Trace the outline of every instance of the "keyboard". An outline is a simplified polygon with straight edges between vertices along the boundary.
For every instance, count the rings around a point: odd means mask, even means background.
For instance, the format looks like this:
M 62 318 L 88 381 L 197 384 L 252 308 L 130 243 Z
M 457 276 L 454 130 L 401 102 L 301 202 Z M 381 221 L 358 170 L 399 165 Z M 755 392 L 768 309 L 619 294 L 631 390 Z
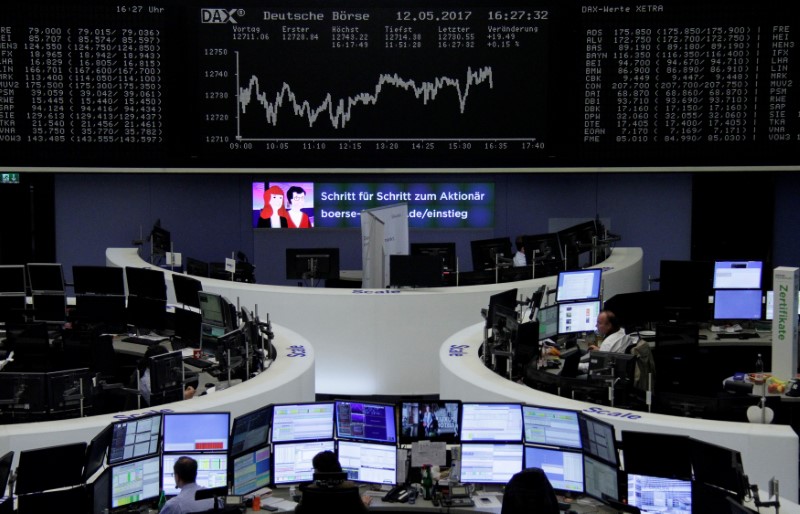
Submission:
M 444 497 L 442 501 L 443 506 L 450 507 L 471 507 L 476 506 L 474 502 L 471 498 L 467 497 L 448 498 Z
M 749 332 L 737 332 L 735 333 L 717 333 L 717 339 L 745 339 L 758 338 L 760 334 Z
M 152 346 L 169 340 L 167 338 L 157 339 L 146 337 L 133 336 L 129 336 L 122 339 L 123 342 L 131 343 L 136 344 L 147 346 Z
M 192 357 L 184 357 L 183 360 L 184 363 L 194 367 L 203 369 L 208 368 L 213 366 L 214 364 L 210 362 Z

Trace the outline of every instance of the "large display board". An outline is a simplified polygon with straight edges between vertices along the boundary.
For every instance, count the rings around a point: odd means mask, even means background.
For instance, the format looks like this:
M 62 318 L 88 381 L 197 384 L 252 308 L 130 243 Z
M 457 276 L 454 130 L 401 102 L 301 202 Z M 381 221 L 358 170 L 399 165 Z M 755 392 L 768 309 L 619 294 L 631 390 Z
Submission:
M 735 166 L 794 165 L 800 141 L 797 64 L 798 26 L 789 2 L 702 1 L 657 3 L 635 2 L 441 0 L 437 1 L 240 1 L 221 4 L 192 0 L 133 2 L 31 0 L 4 5 L 0 29 L 0 167 L 154 167 L 158 168 L 459 167 Z

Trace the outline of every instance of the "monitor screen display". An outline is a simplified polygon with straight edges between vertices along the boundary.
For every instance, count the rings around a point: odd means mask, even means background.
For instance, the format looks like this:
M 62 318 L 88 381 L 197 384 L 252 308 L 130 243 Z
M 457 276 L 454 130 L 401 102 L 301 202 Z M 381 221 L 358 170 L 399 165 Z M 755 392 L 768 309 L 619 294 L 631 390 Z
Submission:
M 520 404 L 490 403 L 462 403 L 462 410 L 461 437 L 462 441 L 495 441 L 522 442 L 522 412 Z
M 556 304 L 539 309 L 537 317 L 539 324 L 539 340 L 557 337 L 558 333 L 558 316 L 559 306 Z
M 111 507 L 115 508 L 142 503 L 157 498 L 160 493 L 160 456 L 155 456 L 150 458 L 129 463 L 115 465 L 111 467 Z
M 125 273 L 128 295 L 164 300 L 167 300 L 166 289 L 166 284 L 164 272 L 160 270 L 131 267 L 125 267 Z
M 443 243 L 410 243 L 410 255 L 429 255 L 437 257 L 441 265 L 440 271 L 456 271 L 457 254 L 456 253 L 456 244 L 453 242 L 447 242 Z
M 587 454 L 583 454 L 584 483 L 585 493 L 590 496 L 599 500 L 604 500 L 604 495 L 618 501 L 620 500 L 619 487 L 619 469 L 616 467 L 595 459 Z
M 525 446 L 525 468 L 533 467 L 542 468 L 553 488 L 557 490 L 582 494 L 584 489 L 583 453 L 573 452 L 557 449 L 550 449 Z
M 582 446 L 584 451 L 590 455 L 609 463 L 616 467 L 619 467 L 619 459 L 616 442 L 614 425 L 606 422 L 595 419 L 582 413 L 579 416 L 579 422 L 581 426 Z
M 25 275 L 24 266 L 20 265 L 2 265 L 0 268 L 0 293 L 20 293 L 24 294 L 26 292 Z
M 308 249 L 287 248 L 285 253 L 286 257 L 286 279 L 340 279 L 339 256 L 339 248 L 306 248 Z
M 713 289 L 761 289 L 762 275 L 763 261 L 718 261 L 714 263 Z
M 334 451 L 334 440 L 297 443 L 282 443 L 273 445 L 273 477 L 275 485 L 284 484 L 306 482 L 312 481 L 314 472 L 312 460 L 315 455 L 324 451 Z
M 234 418 L 231 433 L 230 451 L 231 455 L 237 455 L 262 446 L 266 444 L 268 440 L 269 430 L 269 424 L 271 412 L 270 407 L 266 406 Z
M 765 316 L 765 320 L 774 320 L 774 290 L 770 290 L 766 293 Z M 798 314 L 800 317 L 800 292 L 798 292 L 797 307 L 798 305 Z
M 691 438 L 693 477 L 695 481 L 715 486 L 733 493 L 738 497 L 743 497 L 747 492 L 747 478 L 744 473 L 742 457 L 739 451 Z
M 559 272 L 556 297 L 556 302 L 599 299 L 600 295 L 602 270 L 599 268 L 591 269 L 568 271 Z
M 200 305 L 198 293 L 203 290 L 202 282 L 186 275 L 175 273 L 171 276 L 175 293 L 175 297 L 177 302 L 186 306 L 194 307 L 199 309 Z
M 335 401 L 337 435 L 339 439 L 349 439 L 370 441 L 386 443 L 397 443 L 395 404 L 379 404 L 349 401 Z
M 714 310 L 713 319 L 718 320 L 758 320 L 762 318 L 762 291 L 757 289 L 753 290 L 737 289 L 722 289 L 714 291 Z
M 294 441 L 328 439 L 333 438 L 334 416 L 334 403 L 286 404 L 273 405 L 272 432 L 272 442 L 290 442 Z
M 89 294 L 100 295 L 111 295 L 122 296 L 125 294 L 124 285 L 124 272 L 123 268 L 107 266 L 72 266 L 73 275 L 74 291 L 76 295 L 85 295 Z
M 672 479 L 629 473 L 627 481 L 627 499 L 628 505 L 638 507 L 642 514 L 651 514 L 668 512 L 672 514 L 692 514 L 692 481 Z
M 600 312 L 600 301 L 587 301 L 585 302 L 578 302 L 558 304 L 558 330 L 559 334 L 565 334 L 594 331 L 596 327 L 597 317 Z
M 512 251 L 512 244 L 509 237 L 497 238 L 471 241 L 471 252 L 472 256 L 473 270 L 478 271 L 496 268 L 499 256 L 506 259 L 512 259 L 514 255 Z
M 30 285 L 31 292 L 64 292 L 64 283 L 62 265 L 57 263 L 29 263 L 27 266 L 27 273 Z
M 348 479 L 357 482 L 393 485 L 397 483 L 397 451 L 396 446 L 352 441 L 338 441 L 338 458 L 343 470 L 347 473 Z
M 582 444 L 577 411 L 555 409 L 528 405 L 522 405 L 524 433 L 524 442 L 535 444 L 580 449 Z
M 87 448 L 86 457 L 83 474 L 84 482 L 88 482 L 91 477 L 103 466 L 112 441 L 113 423 L 105 428 L 91 440 Z M 0 487 L 3 486 L 2 476 L 0 473 Z
M 108 456 L 108 463 L 112 465 L 130 460 L 157 454 L 159 450 L 162 417 L 160 413 L 143 417 L 119 421 L 112 423 L 111 441 Z
M 217 326 L 225 326 L 225 309 L 223 299 L 220 295 L 203 291 L 199 291 L 198 293 L 202 322 L 206 324 Z
M 226 412 L 217 413 L 164 413 L 163 443 L 163 452 L 186 452 L 209 451 L 217 452 L 228 450 L 228 444 L 230 421 L 230 413 Z
M 82 480 L 82 473 L 87 446 L 86 442 L 80 442 L 29 450 L 24 450 L 20 452 L 16 470 L 17 476 L 14 492 L 20 494 L 36 493 L 80 484 Z M 48 470 L 44 474 L 43 470 Z
M 401 428 L 400 443 L 408 443 L 423 440 L 442 441 L 454 443 L 459 439 L 460 401 L 433 400 L 431 401 L 405 401 L 401 402 L 400 423 Z
M 631 431 L 622 430 L 621 434 L 623 454 L 623 469 L 629 473 L 687 480 L 692 477 L 692 450 L 689 437 L 681 435 Z
M 489 299 L 489 304 L 486 321 L 486 327 L 490 329 L 495 317 L 495 311 L 498 306 L 504 307 L 508 310 L 515 311 L 517 306 L 517 296 L 518 290 L 515 288 L 491 295 Z
M 228 457 L 227 453 L 206 453 L 202 454 L 193 454 L 189 456 L 197 462 L 197 472 L 196 483 L 203 488 L 212 488 L 223 487 L 227 485 L 228 471 Z M 174 467 L 175 462 L 183 455 L 179 453 L 174 454 L 162 454 L 162 480 L 161 485 L 166 496 L 173 496 L 178 494 L 179 490 L 175 484 Z
M 268 447 L 259 449 L 251 450 L 233 459 L 233 478 L 232 493 L 236 495 L 245 495 L 268 486 L 271 482 L 271 449 Z
M 507 484 L 511 477 L 523 469 L 523 446 L 519 444 L 483 444 L 470 443 L 461 445 L 461 482 L 473 484 Z

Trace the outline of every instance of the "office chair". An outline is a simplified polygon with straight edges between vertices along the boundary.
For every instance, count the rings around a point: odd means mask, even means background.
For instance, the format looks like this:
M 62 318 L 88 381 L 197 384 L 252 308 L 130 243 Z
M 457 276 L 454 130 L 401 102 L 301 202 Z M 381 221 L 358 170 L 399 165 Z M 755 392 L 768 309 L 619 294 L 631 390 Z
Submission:
M 537 514 L 559 514 L 558 500 L 548 478 L 541 468 L 527 468 L 515 474 L 507 484 L 503 498 L 501 514 L 519 514 L 535 512 Z
M 297 506 L 294 512 L 306 514 L 338 512 L 357 513 L 365 513 L 369 511 L 361 499 L 358 486 L 354 484 L 348 485 L 346 482 L 344 485 L 332 487 L 321 487 L 315 484 L 301 485 L 302 497 L 301 501 Z

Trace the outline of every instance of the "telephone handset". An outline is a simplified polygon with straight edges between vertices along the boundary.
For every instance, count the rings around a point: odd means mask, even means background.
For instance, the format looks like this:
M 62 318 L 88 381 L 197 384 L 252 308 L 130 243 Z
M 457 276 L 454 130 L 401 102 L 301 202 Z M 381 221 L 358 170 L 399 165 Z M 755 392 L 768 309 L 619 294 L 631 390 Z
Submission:
M 408 502 L 410 495 L 410 491 L 408 487 L 402 484 L 395 486 L 387 492 L 382 499 L 382 501 L 387 502 L 401 502 L 403 503 Z

